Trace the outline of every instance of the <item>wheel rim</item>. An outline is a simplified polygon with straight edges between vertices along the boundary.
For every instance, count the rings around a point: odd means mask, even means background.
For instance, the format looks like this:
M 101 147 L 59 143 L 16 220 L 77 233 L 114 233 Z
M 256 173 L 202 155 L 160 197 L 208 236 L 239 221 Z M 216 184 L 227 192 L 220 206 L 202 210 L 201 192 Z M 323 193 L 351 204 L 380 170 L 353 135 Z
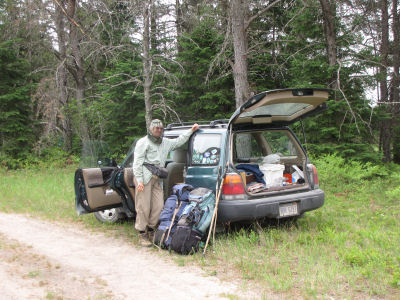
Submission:
M 115 208 L 111 209 L 100 211 L 97 213 L 105 220 L 110 221 L 116 218 L 117 214 L 117 212 Z

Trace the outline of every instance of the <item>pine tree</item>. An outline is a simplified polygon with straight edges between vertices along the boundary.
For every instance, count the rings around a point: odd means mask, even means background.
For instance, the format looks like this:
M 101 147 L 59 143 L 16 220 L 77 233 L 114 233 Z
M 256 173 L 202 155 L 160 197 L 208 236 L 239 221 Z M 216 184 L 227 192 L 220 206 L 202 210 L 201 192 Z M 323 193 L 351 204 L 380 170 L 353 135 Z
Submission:
M 29 82 L 29 64 L 27 60 L 19 56 L 21 50 L 15 42 L 11 40 L 6 42 L 0 43 L 0 152 L 14 158 L 27 156 L 26 155 L 32 146 L 33 139 L 32 120 L 32 112 L 30 104 L 30 92 L 31 86 Z

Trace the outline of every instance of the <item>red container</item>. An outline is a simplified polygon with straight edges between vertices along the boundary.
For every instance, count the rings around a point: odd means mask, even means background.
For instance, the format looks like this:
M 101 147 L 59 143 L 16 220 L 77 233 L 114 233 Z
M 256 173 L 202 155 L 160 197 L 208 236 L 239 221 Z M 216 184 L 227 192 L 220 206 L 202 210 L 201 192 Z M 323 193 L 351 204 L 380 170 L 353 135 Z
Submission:
M 290 183 L 288 184 L 292 183 L 292 175 L 289 173 L 284 173 L 283 175 L 286 183 Z

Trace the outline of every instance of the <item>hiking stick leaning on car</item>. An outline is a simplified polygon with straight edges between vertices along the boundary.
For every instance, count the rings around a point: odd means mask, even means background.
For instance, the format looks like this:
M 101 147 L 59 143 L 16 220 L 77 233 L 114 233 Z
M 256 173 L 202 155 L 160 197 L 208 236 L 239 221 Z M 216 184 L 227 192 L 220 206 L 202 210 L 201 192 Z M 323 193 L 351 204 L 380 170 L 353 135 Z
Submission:
M 205 255 L 212 231 L 215 233 L 216 224 L 218 207 L 219 201 L 221 195 L 224 179 L 227 172 L 228 164 L 224 169 L 224 171 L 220 181 L 219 182 L 219 178 L 221 173 L 221 166 L 219 167 L 218 172 L 216 190 L 216 198 L 215 207 L 212 218 L 205 246 L 203 253 L 203 257 Z M 213 241 L 214 243 L 214 238 Z

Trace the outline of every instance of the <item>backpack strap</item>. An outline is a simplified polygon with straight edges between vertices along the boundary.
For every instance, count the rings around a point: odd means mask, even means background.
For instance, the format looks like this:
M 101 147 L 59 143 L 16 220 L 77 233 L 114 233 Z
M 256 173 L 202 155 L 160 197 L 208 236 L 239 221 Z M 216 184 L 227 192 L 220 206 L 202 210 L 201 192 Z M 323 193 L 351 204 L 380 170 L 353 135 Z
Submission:
M 171 222 L 169 227 L 167 236 L 165 240 L 168 241 L 168 239 L 170 235 L 171 230 L 174 224 L 175 217 L 180 208 L 182 204 L 182 201 L 179 201 L 179 199 L 177 200 L 179 204 L 179 205 L 176 206 L 173 216 L 171 220 Z M 163 237 L 165 233 L 166 232 L 164 232 Z M 164 242 L 163 239 L 162 242 Z
M 163 243 L 164 243 L 165 231 L 164 231 L 160 239 L 159 244 L 159 245 L 156 246 L 162 247 Z

